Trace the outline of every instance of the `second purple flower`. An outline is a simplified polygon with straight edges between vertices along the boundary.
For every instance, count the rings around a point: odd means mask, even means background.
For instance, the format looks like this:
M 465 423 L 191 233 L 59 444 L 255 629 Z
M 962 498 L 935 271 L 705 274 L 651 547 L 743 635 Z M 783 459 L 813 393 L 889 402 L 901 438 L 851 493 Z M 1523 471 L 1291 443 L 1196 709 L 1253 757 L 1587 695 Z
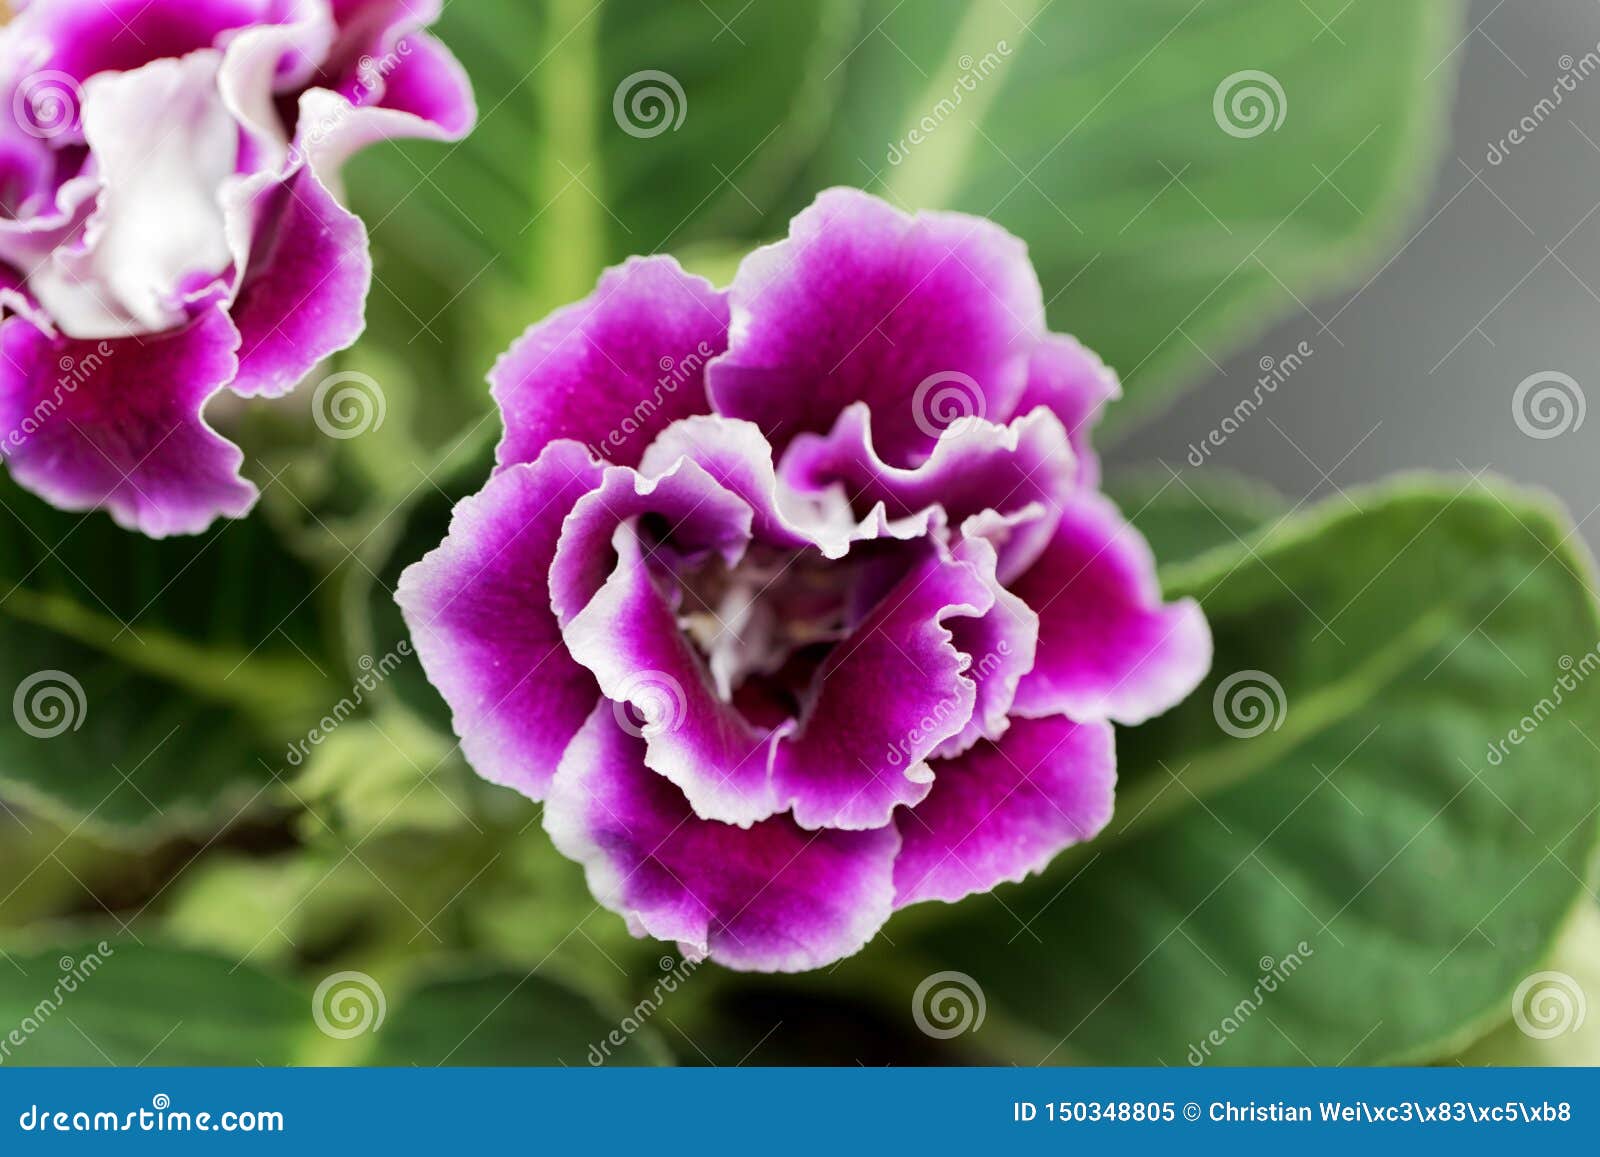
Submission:
M 106 509 L 119 524 L 155 537 L 201 531 L 218 517 L 239 517 L 253 505 L 257 488 L 240 476 L 243 452 L 209 425 L 202 411 L 213 396 L 276 397 L 288 392 L 325 357 L 350 345 L 361 332 L 372 271 L 365 228 L 338 200 L 340 167 L 353 152 L 393 136 L 460 139 L 476 116 L 467 79 L 449 51 L 422 29 L 439 15 L 440 0 L 30 0 L 0 32 L 0 407 L 0 453 L 16 481 L 64 510 Z

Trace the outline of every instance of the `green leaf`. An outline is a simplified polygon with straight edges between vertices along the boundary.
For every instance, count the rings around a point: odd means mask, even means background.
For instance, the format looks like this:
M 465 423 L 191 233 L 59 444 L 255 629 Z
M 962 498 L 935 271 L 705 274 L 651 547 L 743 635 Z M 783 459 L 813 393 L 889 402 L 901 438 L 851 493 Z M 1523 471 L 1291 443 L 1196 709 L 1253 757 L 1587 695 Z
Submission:
M 309 1008 L 295 987 L 248 966 L 238 967 L 223 958 L 167 948 L 103 941 L 51 951 L 11 955 L 11 966 L 1 962 L 9 977 L 0 988 L 0 1025 L 15 1026 L 11 1036 L 0 1038 L 0 1055 L 7 1063 L 34 1066 L 77 1066 L 284 1065 L 293 1061 L 297 1042 L 309 1026 Z
M 1307 296 L 1351 275 L 1386 249 L 1419 199 L 1433 164 L 1450 86 L 1462 6 L 1454 2 L 1189 0 L 929 2 L 907 5 L 869 0 L 859 43 L 849 58 L 841 116 L 793 193 L 791 211 L 830 183 L 857 184 L 911 207 L 955 208 L 994 218 L 1029 243 L 1056 328 L 1077 334 L 1123 375 L 1128 398 L 1110 414 L 1109 427 L 1118 431 L 1166 397 L 1175 386 Z M 1213 100 L 1224 79 L 1247 69 L 1269 74 L 1283 92 L 1281 125 L 1242 139 L 1223 130 Z
M 119 530 L 103 514 L 77 515 L 54 510 L 8 481 L 0 481 L 0 692 L 11 711 L 0 718 L 0 792 L 86 821 L 94 831 L 141 837 L 155 830 L 203 830 L 224 806 L 230 815 L 266 785 L 301 717 L 321 710 L 339 674 L 324 645 L 318 614 L 319 583 L 308 569 L 278 546 L 263 520 L 225 521 L 202 536 L 158 542 Z
M 493 439 L 499 437 L 497 428 L 479 430 L 469 442 L 458 444 L 447 461 L 436 469 L 431 485 L 418 489 L 386 519 L 387 541 L 375 544 L 377 557 L 369 568 L 351 578 L 346 644 L 352 655 L 396 653 L 401 646 L 411 647 L 410 635 L 393 594 L 403 570 L 444 541 L 455 504 L 483 488 L 493 467 Z M 386 684 L 404 706 L 444 735 L 451 735 L 451 712 L 416 661 L 398 668 Z
M 1032 1025 L 1032 1039 L 1007 1049 L 1017 1061 L 1252 1064 L 1420 1061 L 1447 1055 L 1505 1018 L 1512 989 L 1544 959 L 1591 873 L 1600 822 L 1600 653 L 1591 571 L 1567 520 L 1540 498 L 1504 487 L 1433 479 L 1358 492 L 1288 521 L 1250 547 L 1214 551 L 1169 574 L 1170 595 L 1200 597 L 1216 634 L 1216 659 L 1209 681 L 1175 712 L 1121 736 L 1118 812 L 1103 835 L 1061 857 L 1043 877 L 970 902 L 952 913 L 916 913 L 905 974 L 956 968 L 976 978 L 999 1016 Z M 1252 686 L 1280 690 L 1252 717 L 1240 695 Z
M 611 1065 L 669 1064 L 669 1055 L 649 1020 L 656 1009 L 619 1010 L 613 1017 L 576 997 L 572 989 L 538 974 L 498 972 L 444 979 L 423 988 L 406 1001 L 402 1016 L 377 1036 L 377 1047 L 369 1063 L 472 1066 L 613 1064 Z
M 1520 982 L 1506 1008 L 1512 1019 L 1458 1057 L 1462 1064 L 1508 1066 L 1600 1066 L 1600 904 L 1592 900 L 1580 903 L 1549 960 Z
M 669 1058 L 649 1020 L 654 1009 L 602 1011 L 577 989 L 547 975 L 530 972 L 498 973 L 480 969 L 403 984 L 352 969 L 318 971 L 302 982 L 288 981 L 245 961 L 181 948 L 104 940 L 60 950 L 7 953 L 0 962 L 12 978 L 0 987 L 0 1025 L 16 1027 L 0 1039 L 0 1064 L 126 1066 L 343 1064 L 428 1065 L 444 1064 L 521 1065 L 588 1063 L 590 1045 L 601 1046 L 607 1064 L 660 1064 Z M 614 1030 L 621 1040 L 604 1043 Z

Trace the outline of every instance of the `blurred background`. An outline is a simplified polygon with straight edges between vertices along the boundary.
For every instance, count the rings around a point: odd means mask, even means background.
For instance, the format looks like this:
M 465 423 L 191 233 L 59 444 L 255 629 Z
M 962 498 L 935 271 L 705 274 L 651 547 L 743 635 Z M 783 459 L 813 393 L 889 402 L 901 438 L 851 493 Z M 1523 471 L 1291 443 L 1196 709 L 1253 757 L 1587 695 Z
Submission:
M 1543 440 L 1524 435 L 1513 419 L 1513 395 L 1519 382 L 1540 371 L 1564 372 L 1593 396 L 1600 354 L 1600 85 L 1584 79 L 1524 142 L 1505 150 L 1506 135 L 1551 94 L 1558 78 L 1600 42 L 1600 5 L 1573 0 L 1474 1 L 1458 44 L 1439 71 L 1460 70 L 1439 164 L 1427 173 L 1428 201 L 1403 230 L 1400 250 L 1364 270 L 1350 291 L 1308 295 L 1289 317 L 1242 349 L 1211 353 L 1219 365 L 1166 413 L 1115 447 L 1114 460 L 1127 465 L 1159 459 L 1183 471 L 1189 446 L 1216 425 L 1257 382 L 1260 357 L 1283 358 L 1305 340 L 1316 352 L 1275 392 L 1261 419 L 1246 423 L 1209 461 L 1268 480 L 1292 499 L 1374 479 L 1404 466 L 1492 471 L 1552 489 L 1581 521 L 1600 503 L 1600 462 L 1590 428 Z M 1600 523 L 1588 519 L 1580 527 L 1590 545 L 1600 542 Z

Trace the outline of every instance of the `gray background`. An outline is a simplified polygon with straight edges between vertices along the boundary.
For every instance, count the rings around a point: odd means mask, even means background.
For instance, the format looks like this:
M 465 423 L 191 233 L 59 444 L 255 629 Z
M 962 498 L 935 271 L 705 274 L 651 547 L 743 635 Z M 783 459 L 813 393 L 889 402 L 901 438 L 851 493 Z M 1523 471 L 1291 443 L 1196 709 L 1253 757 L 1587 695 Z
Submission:
M 1188 449 L 1254 391 L 1261 357 L 1283 358 L 1305 339 L 1315 353 L 1213 454 L 1209 463 L 1265 479 L 1295 502 L 1410 468 L 1488 470 L 1554 491 L 1567 506 L 1593 550 L 1600 537 L 1600 473 L 1600 145 L 1600 71 L 1582 79 L 1552 115 L 1498 165 L 1488 164 L 1488 150 L 1552 91 L 1567 55 L 1578 60 L 1600 44 L 1600 4 L 1582 0 L 1478 0 L 1451 61 L 1461 70 L 1450 132 L 1431 180 L 1428 206 L 1406 224 L 1390 265 L 1361 269 L 1346 293 L 1306 300 L 1304 308 L 1222 362 L 1221 369 L 1163 414 L 1126 437 L 1107 457 L 1120 467 L 1161 461 L 1191 477 Z M 1512 395 L 1525 377 L 1544 371 L 1564 372 L 1580 384 L 1590 410 L 1582 426 L 1547 440 L 1527 436 L 1513 420 Z

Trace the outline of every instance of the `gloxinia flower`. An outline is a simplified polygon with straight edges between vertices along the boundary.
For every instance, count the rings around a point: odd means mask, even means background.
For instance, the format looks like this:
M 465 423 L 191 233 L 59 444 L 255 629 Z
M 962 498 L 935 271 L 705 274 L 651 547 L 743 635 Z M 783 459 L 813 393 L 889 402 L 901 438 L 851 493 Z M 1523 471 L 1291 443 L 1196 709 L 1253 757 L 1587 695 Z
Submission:
M 0 402 L 0 453 L 18 482 L 64 510 L 104 507 L 120 525 L 154 536 L 199 532 L 219 516 L 241 516 L 258 493 L 239 473 L 243 452 L 207 424 L 203 407 L 224 388 L 243 398 L 286 394 L 323 358 L 351 344 L 362 331 L 371 266 L 364 226 L 336 199 L 342 161 L 365 145 L 390 137 L 461 138 L 476 116 L 465 74 L 441 43 L 419 29 L 437 17 L 441 0 L 30 0 L 0 33 Z
M 845 189 L 826 192 L 793 222 L 789 239 L 751 254 L 726 292 L 687 274 L 669 257 L 638 258 L 604 274 L 594 295 L 530 328 L 490 376 L 506 427 L 493 479 L 457 509 L 446 541 L 403 574 L 397 596 L 428 674 L 449 704 L 465 755 L 483 777 L 545 802 L 544 824 L 560 851 L 583 864 L 598 902 L 624 915 L 630 928 L 739 969 L 795 971 L 822 966 L 859 950 L 900 906 L 953 900 L 1041 871 L 1062 849 L 1093 837 L 1111 817 L 1115 774 L 1113 723 L 1135 724 L 1169 708 L 1195 687 L 1211 663 L 1210 631 L 1194 602 L 1162 605 L 1148 546 L 1099 491 L 1087 430 L 1118 386 L 1112 374 L 1072 338 L 1046 333 L 1040 286 L 1021 243 L 984 219 L 937 212 L 908 217 L 869 195 Z

